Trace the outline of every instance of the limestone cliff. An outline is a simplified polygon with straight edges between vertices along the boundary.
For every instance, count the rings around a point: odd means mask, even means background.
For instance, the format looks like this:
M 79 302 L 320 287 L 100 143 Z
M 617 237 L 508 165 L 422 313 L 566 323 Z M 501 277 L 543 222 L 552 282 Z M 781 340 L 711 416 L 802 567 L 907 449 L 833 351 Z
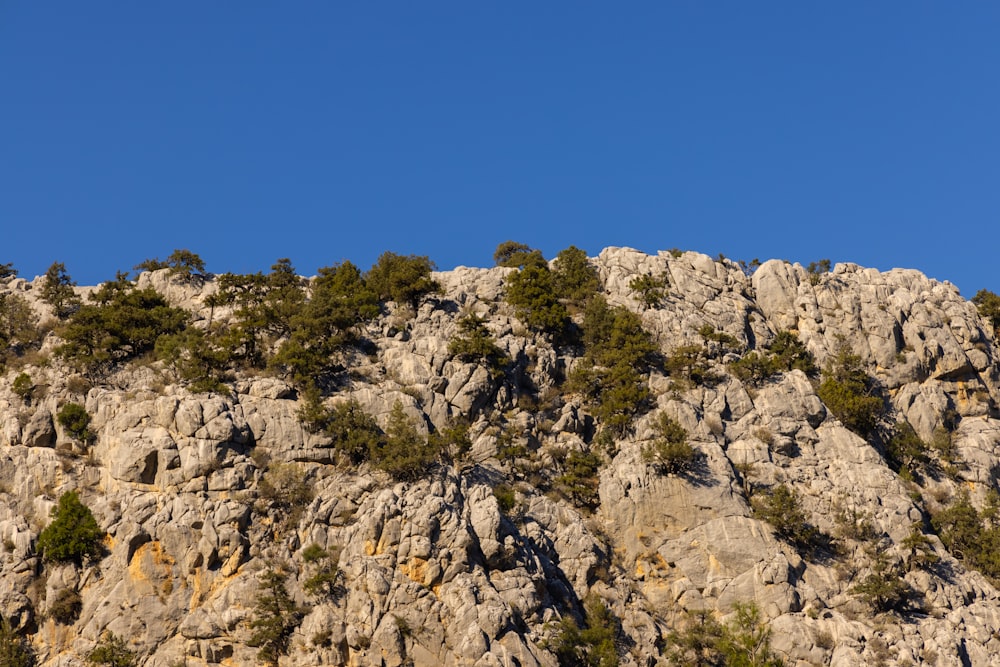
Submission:
M 330 436 L 305 429 L 298 415 L 304 398 L 283 378 L 242 372 L 227 394 L 191 394 L 157 362 L 130 365 L 87 387 L 50 353 L 58 341 L 50 334 L 36 360 L 0 380 L 0 614 L 28 636 L 41 665 L 79 666 L 107 630 L 124 639 L 143 665 L 258 664 L 257 649 L 249 644 L 265 571 L 280 569 L 300 615 L 280 665 L 557 665 L 551 646 L 563 617 L 582 619 L 583 599 L 596 595 L 620 621 L 619 656 L 624 665 L 665 665 L 670 633 L 683 627 L 686 611 L 706 609 L 728 619 L 736 603 L 754 602 L 772 630 L 772 649 L 789 665 L 921 664 L 990 665 L 1000 659 L 1000 595 L 994 583 L 944 548 L 929 519 L 964 492 L 982 509 L 1000 471 L 1000 371 L 993 332 L 955 288 L 906 269 L 883 272 L 842 263 L 824 275 L 772 259 L 748 276 L 735 264 L 691 252 L 652 255 L 611 247 L 593 259 L 606 300 L 637 313 L 665 357 L 683 346 L 709 346 L 704 325 L 733 342 L 705 358 L 711 382 L 679 382 L 676 374 L 654 368 L 645 380 L 653 401 L 623 436 L 598 445 L 590 406 L 563 384 L 581 352 L 527 331 L 503 298 L 507 269 L 463 268 L 435 274 L 443 289 L 410 313 L 390 305 L 363 332 L 370 345 L 351 359 L 348 381 L 326 403 L 355 399 L 384 427 L 397 401 L 424 433 L 443 429 L 457 416 L 471 417 L 469 453 L 440 463 L 419 479 L 399 482 L 367 465 L 346 464 Z M 890 402 L 886 421 L 908 422 L 925 443 L 946 432 L 952 446 L 949 470 L 912 479 L 888 458 L 883 445 L 847 430 L 817 395 L 818 378 L 793 369 L 752 384 L 733 375 L 731 363 L 752 351 L 763 351 L 781 330 L 793 332 L 823 368 L 845 349 L 859 356 Z M 104 558 L 79 564 L 42 564 L 35 543 L 61 493 L 75 489 L 107 533 Z M 752 496 L 780 484 L 795 491 L 810 525 L 837 545 L 811 554 L 782 537 L 753 511 Z M 700 458 L 690 474 L 664 474 L 642 456 L 660 412 L 682 425 Z M 463 313 L 477 313 L 511 361 L 501 373 L 455 358 L 448 349 Z M 594 452 L 603 458 L 595 482 L 600 502 L 588 509 L 551 483 L 569 452 Z M 893 565 L 914 600 L 907 610 L 874 610 L 857 588 L 879 561 Z M 229 316 L 205 303 L 216 282 L 184 283 L 159 270 L 138 279 L 204 320 Z M 272 504 L 276 492 L 260 486 L 269 469 L 306 481 L 312 499 L 301 507 Z M 79 401 L 91 416 L 92 445 L 81 447 L 55 418 L 61 405 Z M 913 525 L 924 526 L 934 567 L 905 567 Z M 663 276 L 667 295 L 652 305 L 638 300 L 629 283 L 641 275 Z M 79 593 L 83 604 L 75 621 L 57 622 L 51 606 L 68 589 Z M 0 289 L 21 295 L 43 316 L 37 284 L 13 279 Z M 326 594 L 312 594 L 305 585 L 322 567 L 338 572 Z M 37 389 L 27 402 L 10 389 L 17 373 L 28 372 Z

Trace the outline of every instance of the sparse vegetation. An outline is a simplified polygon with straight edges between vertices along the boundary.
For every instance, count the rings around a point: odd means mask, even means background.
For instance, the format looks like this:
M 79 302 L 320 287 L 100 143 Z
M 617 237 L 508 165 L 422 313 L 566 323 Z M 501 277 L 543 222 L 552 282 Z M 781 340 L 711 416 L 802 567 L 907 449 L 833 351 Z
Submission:
M 967 492 L 963 491 L 951 504 L 933 516 L 931 522 L 943 544 L 953 556 L 969 567 L 976 569 L 995 582 L 1000 581 L 1000 526 L 997 508 L 998 498 L 995 491 L 991 497 L 989 505 L 981 512 L 974 507 Z
M 693 666 L 702 667 L 780 667 L 785 663 L 772 652 L 770 645 L 771 630 L 765 623 L 757 606 L 752 602 L 734 604 L 735 617 L 728 623 L 722 625 L 708 609 L 690 612 L 683 631 L 673 631 L 668 635 L 664 655 L 668 664 L 683 667 Z
M 524 244 L 512 241 L 506 241 L 498 245 L 493 256 L 495 262 L 497 266 L 510 268 L 521 268 L 531 261 L 544 260 L 540 252 Z
M 831 267 L 831 261 L 828 259 L 822 259 L 817 262 L 811 262 L 806 268 L 809 275 L 810 283 L 813 285 L 818 285 L 822 275 L 828 273 Z
M 988 322 L 993 328 L 995 336 L 1000 334 L 1000 296 L 986 289 L 981 289 L 973 296 L 972 301 L 977 307 L 979 315 Z
M 564 615 L 556 635 L 546 646 L 556 657 L 560 667 L 617 667 L 619 659 L 616 641 L 620 630 L 620 622 L 597 596 L 591 595 L 584 601 L 585 619 L 582 629 L 572 617 Z
M 754 516 L 769 523 L 774 529 L 777 537 L 787 542 L 807 556 L 814 557 L 822 550 L 830 548 L 830 538 L 813 525 L 802 508 L 799 494 L 784 484 L 779 484 L 754 495 L 752 502 Z
M 16 376 L 11 385 L 12 391 L 26 404 L 30 403 L 31 397 L 35 387 L 34 383 L 31 378 L 27 373 L 23 372 Z
M 82 597 L 76 589 L 71 587 L 61 589 L 55 594 L 54 599 L 48 602 L 47 609 L 49 616 L 59 623 L 65 625 L 71 625 L 76 622 L 82 610 Z
M 729 365 L 730 372 L 740 380 L 754 386 L 759 386 L 777 374 L 794 370 L 800 370 L 810 376 L 815 375 L 817 370 L 813 356 L 795 335 L 787 331 L 779 331 L 764 352 L 752 351 Z
M 621 436 L 630 429 L 633 418 L 647 409 L 649 396 L 645 375 L 657 361 L 657 349 L 648 332 L 643 328 L 638 316 L 621 306 L 612 307 L 599 295 L 590 300 L 584 313 L 582 329 L 585 352 L 583 359 L 571 376 L 569 388 L 585 395 L 593 407 L 595 416 L 611 434 Z
M 379 315 L 377 293 L 369 287 L 357 267 L 347 261 L 338 265 L 319 269 L 318 277 L 313 281 L 309 298 L 298 313 L 290 318 L 291 334 L 284 341 L 269 365 L 284 374 L 302 387 L 315 386 L 322 388 L 331 382 L 338 369 L 338 351 L 358 341 L 358 327 Z

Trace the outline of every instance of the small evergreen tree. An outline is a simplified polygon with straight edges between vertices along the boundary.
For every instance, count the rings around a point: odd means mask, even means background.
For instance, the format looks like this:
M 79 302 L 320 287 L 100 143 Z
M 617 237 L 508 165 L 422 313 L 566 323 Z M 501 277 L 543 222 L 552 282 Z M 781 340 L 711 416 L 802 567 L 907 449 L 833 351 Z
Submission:
M 570 320 L 568 312 L 565 307 L 559 300 L 548 265 L 539 254 L 535 259 L 530 258 L 522 269 L 509 275 L 506 282 L 506 301 L 514 308 L 516 316 L 531 330 L 549 335 L 557 344 L 568 341 Z
M 597 270 L 590 262 L 586 252 L 573 245 L 559 252 L 553 263 L 552 275 L 554 288 L 559 298 L 576 307 L 583 307 L 590 298 L 601 288 Z
M 524 244 L 512 241 L 507 241 L 498 245 L 493 255 L 496 266 L 511 268 L 520 268 L 530 261 L 545 261 L 540 252 Z
M 688 442 L 688 433 L 678 422 L 665 413 L 660 413 L 655 421 L 653 426 L 656 436 L 653 442 L 643 448 L 643 458 L 664 474 L 682 474 L 689 470 L 695 462 L 697 454 L 695 450 Z
M 648 308 L 652 308 L 659 307 L 668 294 L 667 287 L 667 282 L 665 276 L 656 277 L 649 273 L 634 277 L 629 284 L 629 289 L 634 293 L 634 297 L 641 302 Z
M 390 474 L 394 479 L 411 481 L 422 477 L 437 459 L 440 452 L 435 448 L 420 434 L 412 420 L 405 412 L 401 402 L 396 401 L 390 413 L 385 432 L 385 438 L 379 442 L 371 453 L 370 458 L 372 466 Z
M 336 367 L 336 354 L 344 347 L 357 341 L 357 327 L 379 316 L 378 294 L 366 283 L 357 267 L 348 261 L 338 265 L 319 269 L 318 276 L 313 282 L 309 299 L 290 321 L 290 335 L 282 344 L 270 365 L 291 376 L 294 381 L 303 387 L 311 385 L 321 386 L 329 379 Z
M 188 283 L 194 279 L 203 278 L 205 273 L 205 264 L 200 256 L 186 249 L 175 249 L 167 259 L 166 263 L 170 269 L 170 274 Z
M 18 273 L 17 269 L 14 267 L 13 263 L 4 263 L 0 265 L 0 280 L 5 280 L 16 277 Z
M 256 657 L 264 663 L 276 667 L 281 656 L 287 654 L 292 634 L 304 617 L 304 611 L 293 601 L 286 588 L 287 573 L 271 568 L 262 573 L 260 580 L 261 588 L 255 603 L 255 612 L 249 626 L 252 632 L 248 645 L 259 649 Z
M 885 401 L 876 380 L 867 374 L 860 357 L 851 353 L 846 343 L 842 342 L 836 356 L 828 365 L 824 373 L 824 379 L 817 389 L 817 394 L 829 410 L 849 429 L 866 438 L 874 437 L 886 411 Z
M 76 491 L 69 491 L 60 496 L 57 506 L 52 509 L 53 521 L 40 533 L 36 548 L 46 562 L 73 562 L 80 564 L 85 558 L 97 559 L 102 554 L 102 541 L 105 535 L 88 507 L 81 502 Z
M 448 348 L 449 354 L 464 362 L 477 362 L 483 364 L 494 378 L 503 374 L 504 367 L 510 362 L 508 355 L 497 346 L 483 319 L 474 314 L 469 314 L 458 320 L 459 333 L 451 339 Z
M 431 273 L 436 267 L 427 256 L 404 256 L 389 252 L 384 252 L 366 275 L 366 281 L 370 288 L 375 291 L 379 299 L 385 301 L 392 301 L 399 305 L 407 305 L 415 309 L 419 306 L 420 300 L 429 294 L 441 291 L 440 284 L 431 278 Z
M 32 667 L 36 664 L 35 656 L 30 644 L 26 639 L 16 633 L 6 618 L 0 618 L 0 667 Z
M 560 667 L 617 667 L 619 663 L 618 649 L 616 641 L 620 630 L 620 621 L 596 595 L 590 594 L 584 602 L 585 620 L 582 628 L 569 616 L 564 616 L 561 622 L 559 631 L 553 640 L 549 642 L 548 647 L 555 655 Z
M 0 293 L 0 368 L 9 359 L 22 355 L 29 349 L 35 349 L 40 346 L 42 336 L 38 328 L 36 315 L 25 298 L 17 294 Z
M 64 319 L 75 312 L 80 307 L 81 301 L 73 289 L 76 284 L 67 273 L 65 265 L 59 262 L 54 262 L 48 269 L 42 281 L 40 293 L 41 298 L 52 307 L 57 318 Z
M 986 289 L 981 289 L 973 296 L 972 301 L 977 307 L 978 312 L 981 317 L 990 323 L 994 330 L 994 334 L 1000 334 L 1000 296 Z

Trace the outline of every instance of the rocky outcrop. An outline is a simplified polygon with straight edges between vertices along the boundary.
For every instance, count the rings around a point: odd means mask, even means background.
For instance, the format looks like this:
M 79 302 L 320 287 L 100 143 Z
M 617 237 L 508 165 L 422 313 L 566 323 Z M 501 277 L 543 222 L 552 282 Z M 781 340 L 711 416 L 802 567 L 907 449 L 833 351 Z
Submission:
M 735 264 L 690 252 L 653 255 L 611 247 L 594 259 L 607 300 L 638 313 L 665 357 L 682 345 L 706 346 L 703 326 L 732 338 L 730 348 L 706 356 L 714 380 L 685 384 L 657 369 L 647 378 L 654 409 L 639 418 L 628 436 L 598 444 L 587 403 L 560 384 L 581 353 L 529 334 L 502 299 L 507 269 L 460 268 L 436 275 L 443 291 L 410 314 L 390 308 L 365 330 L 372 349 L 352 360 L 350 380 L 328 403 L 355 399 L 384 427 L 397 402 L 422 435 L 468 417 L 471 452 L 442 463 L 419 480 L 398 482 L 368 466 L 346 465 L 329 436 L 305 429 L 299 417 L 302 399 L 284 379 L 246 374 L 233 383 L 230 395 L 190 394 L 156 364 L 132 367 L 83 393 L 57 359 L 25 368 L 42 392 L 28 404 L 10 391 L 11 371 L 0 385 L 0 614 L 29 637 L 42 665 L 78 666 L 106 631 L 126 639 L 144 665 L 258 664 L 251 639 L 265 572 L 280 572 L 299 614 L 280 665 L 557 665 L 551 644 L 564 617 L 582 620 L 583 600 L 596 595 L 621 622 L 620 657 L 623 665 L 663 665 L 662 648 L 688 611 L 708 609 L 727 619 L 737 603 L 754 602 L 772 630 L 772 647 L 791 665 L 921 664 L 990 665 L 1000 649 L 1000 594 L 991 582 L 957 560 L 927 528 L 937 567 L 899 569 L 918 604 L 906 613 L 874 613 L 856 591 L 874 560 L 871 543 L 893 564 L 907 559 L 906 537 L 964 489 L 979 507 L 995 484 L 1000 448 L 1000 367 L 988 328 L 954 287 L 906 270 L 882 272 L 842 263 L 825 275 L 772 259 L 748 276 Z M 906 421 L 928 442 L 947 430 L 959 466 L 917 486 L 888 465 L 883 443 L 867 441 L 844 427 L 817 396 L 816 380 L 795 369 L 753 386 L 734 377 L 728 364 L 750 350 L 762 350 L 783 330 L 793 331 L 823 366 L 846 344 L 884 388 L 893 420 Z M 78 565 L 43 565 L 34 546 L 60 494 L 76 489 L 107 534 L 103 558 Z M 810 553 L 784 539 L 752 509 L 761 494 L 782 484 L 794 490 L 811 525 L 839 542 L 839 549 Z M 447 348 L 463 312 L 478 314 L 511 362 L 502 375 L 451 357 Z M 660 411 L 679 422 L 697 453 L 696 464 L 681 474 L 664 474 L 643 457 Z M 229 317 L 226 309 L 205 307 L 215 281 L 179 282 L 161 270 L 138 278 L 202 319 Z M 555 473 L 571 451 L 600 453 L 593 506 L 577 505 Z M 93 445 L 82 446 L 53 417 L 70 400 L 83 403 L 92 417 Z M 663 278 L 667 293 L 658 306 L 641 303 L 629 286 L 641 274 Z M 64 591 L 77 592 L 83 602 L 77 619 L 56 621 L 52 606 Z M 12 280 L 5 285 L 45 314 L 34 284 Z M 295 487 L 308 489 L 308 500 L 282 501 Z M 513 439 L 521 454 L 502 453 L 502 438 Z M 851 534 L 863 522 L 868 543 Z

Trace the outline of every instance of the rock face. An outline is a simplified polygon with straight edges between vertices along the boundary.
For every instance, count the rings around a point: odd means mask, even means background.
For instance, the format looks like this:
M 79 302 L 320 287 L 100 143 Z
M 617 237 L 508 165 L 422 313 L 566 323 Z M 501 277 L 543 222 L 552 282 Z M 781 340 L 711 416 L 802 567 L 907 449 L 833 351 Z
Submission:
M 664 648 L 689 611 L 709 610 L 729 619 L 735 604 L 754 602 L 772 631 L 772 648 L 790 665 L 925 664 L 990 666 L 1000 654 L 1000 593 L 987 578 L 956 560 L 930 528 L 929 517 L 965 490 L 978 508 L 996 486 L 1000 447 L 1000 373 L 992 331 L 954 287 L 902 269 L 883 273 L 844 263 L 823 275 L 773 259 L 748 276 L 736 265 L 691 252 L 653 255 L 611 247 L 594 259 L 607 301 L 635 311 L 665 356 L 683 346 L 706 345 L 704 326 L 732 338 L 730 349 L 708 357 L 714 381 L 684 384 L 655 369 L 646 382 L 655 407 L 610 447 L 598 445 L 588 405 L 560 383 L 580 354 L 528 334 L 503 300 L 506 269 L 457 269 L 437 274 L 443 293 L 421 304 L 411 318 L 391 311 L 367 327 L 373 350 L 353 361 L 350 383 L 328 401 L 357 400 L 384 428 L 397 402 L 422 433 L 443 429 L 456 417 L 471 417 L 471 451 L 462 459 L 442 463 L 418 480 L 398 482 L 366 465 L 345 465 L 329 437 L 303 428 L 296 388 L 275 377 L 241 376 L 230 395 L 190 394 L 156 366 L 132 368 L 84 392 L 58 360 L 24 369 L 42 391 L 28 404 L 9 389 L 17 370 L 0 380 L 0 615 L 28 636 L 42 666 L 78 666 L 107 631 L 125 639 L 144 666 L 259 664 L 253 626 L 268 572 L 279 572 L 295 609 L 281 665 L 383 665 L 556 666 L 552 645 L 564 616 L 582 620 L 583 599 L 596 596 L 620 619 L 619 654 L 622 665 L 667 665 Z M 795 369 L 753 385 L 739 381 L 728 364 L 751 350 L 763 350 L 780 331 L 793 331 L 823 367 L 846 345 L 884 389 L 893 421 L 907 421 L 926 442 L 947 431 L 955 453 L 955 469 L 915 484 L 888 464 L 882 443 L 866 440 L 844 427 L 816 394 L 817 379 Z M 104 558 L 75 565 L 42 564 L 34 546 L 60 494 L 75 489 L 107 534 Z M 881 551 L 893 564 L 906 562 L 913 525 L 923 525 L 938 565 L 898 569 L 916 601 L 907 612 L 878 612 L 856 592 Z M 794 490 L 810 525 L 839 544 L 817 555 L 785 539 L 751 509 L 762 492 L 780 485 Z M 512 362 L 502 376 L 448 354 L 461 313 L 477 313 Z M 687 474 L 663 474 L 642 455 L 661 411 L 685 427 L 699 463 Z M 545 474 L 572 452 L 601 453 L 593 507 L 580 506 Z M 203 299 L 217 290 L 213 280 L 186 286 L 157 271 L 138 280 L 201 317 L 210 316 Z M 83 448 L 53 418 L 70 400 L 86 405 L 95 441 Z M 638 301 L 629 284 L 640 275 L 663 277 L 668 294 L 654 307 Z M 75 619 L 56 621 L 55 602 L 68 591 L 83 602 Z M 45 314 L 31 283 L 13 281 L 0 288 L 16 292 Z M 504 436 L 523 448 L 513 459 L 500 451 Z M 307 501 L 287 501 L 299 486 L 309 489 Z M 868 543 L 851 532 L 864 522 Z

